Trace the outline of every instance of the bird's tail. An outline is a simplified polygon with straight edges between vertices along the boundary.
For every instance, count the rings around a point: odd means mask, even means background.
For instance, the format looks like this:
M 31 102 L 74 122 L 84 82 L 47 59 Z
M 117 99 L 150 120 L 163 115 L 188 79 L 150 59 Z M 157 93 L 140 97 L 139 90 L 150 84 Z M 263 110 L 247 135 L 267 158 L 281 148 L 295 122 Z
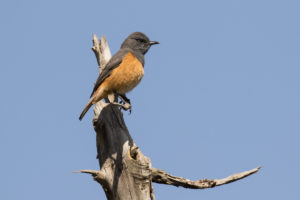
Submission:
M 80 115 L 79 120 L 82 120 L 86 113 L 90 108 L 93 104 L 92 102 L 93 100 L 93 98 L 92 98 L 85 107 L 81 114 Z

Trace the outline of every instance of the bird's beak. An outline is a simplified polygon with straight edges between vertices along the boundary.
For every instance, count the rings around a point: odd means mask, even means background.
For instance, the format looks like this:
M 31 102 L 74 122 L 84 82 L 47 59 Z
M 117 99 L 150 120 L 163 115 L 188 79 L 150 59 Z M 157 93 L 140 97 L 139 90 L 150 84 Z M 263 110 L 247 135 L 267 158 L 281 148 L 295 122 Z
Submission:
M 149 41 L 150 45 L 161 44 L 157 41 L 150 41 L 150 43 Z

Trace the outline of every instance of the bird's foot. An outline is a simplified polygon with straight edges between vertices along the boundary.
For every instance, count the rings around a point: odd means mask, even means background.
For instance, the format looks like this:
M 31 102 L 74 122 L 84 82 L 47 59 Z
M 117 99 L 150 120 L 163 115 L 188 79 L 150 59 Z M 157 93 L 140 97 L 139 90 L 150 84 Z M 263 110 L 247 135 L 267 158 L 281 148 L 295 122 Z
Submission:
M 116 102 L 111 102 L 111 104 L 117 105 L 121 107 L 123 109 L 127 111 L 128 109 L 131 114 L 131 105 L 128 103 L 121 104 Z
M 130 98 L 129 100 L 125 94 L 118 94 L 118 96 L 119 96 L 121 100 L 120 103 L 122 103 L 123 106 L 122 106 L 124 110 L 129 110 L 130 115 L 132 111 L 132 107 L 131 105 Z

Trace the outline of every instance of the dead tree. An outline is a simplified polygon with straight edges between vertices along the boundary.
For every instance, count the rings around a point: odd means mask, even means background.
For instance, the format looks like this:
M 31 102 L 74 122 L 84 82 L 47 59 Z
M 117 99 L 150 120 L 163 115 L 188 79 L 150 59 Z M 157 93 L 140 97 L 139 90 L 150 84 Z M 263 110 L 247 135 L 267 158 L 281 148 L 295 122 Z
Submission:
M 124 121 L 122 112 L 119 105 L 111 104 L 107 104 L 100 102 L 95 105 L 93 123 L 96 134 L 97 156 L 100 166 L 100 171 L 92 170 L 80 170 L 79 172 L 91 174 L 94 178 L 102 187 L 108 200 L 144 200 L 155 199 L 152 182 L 194 189 L 201 189 L 210 188 L 233 182 L 246 177 L 257 172 L 260 167 L 247 171 L 226 177 L 228 178 L 211 180 L 206 179 L 193 181 L 180 177 L 173 176 L 162 170 L 151 167 L 151 160 L 142 153 L 131 137 Z M 97 59 L 100 74 L 111 56 L 110 50 L 104 35 L 98 42 L 98 38 L 94 35 L 92 48 Z M 108 99 L 117 103 L 117 97 L 113 96 Z M 122 105 L 127 109 L 126 105 Z

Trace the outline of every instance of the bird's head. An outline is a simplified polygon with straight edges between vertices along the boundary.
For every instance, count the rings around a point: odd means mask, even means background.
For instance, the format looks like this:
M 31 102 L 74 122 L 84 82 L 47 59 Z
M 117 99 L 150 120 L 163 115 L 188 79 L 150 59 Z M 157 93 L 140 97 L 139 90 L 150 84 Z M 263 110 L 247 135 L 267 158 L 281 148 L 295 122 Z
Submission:
M 149 49 L 152 45 L 159 44 L 159 42 L 155 41 L 150 41 L 148 37 L 143 33 L 139 32 L 135 32 L 131 34 L 124 40 L 124 41 L 121 46 L 121 48 L 128 48 L 141 53 L 144 54 L 146 54 Z

